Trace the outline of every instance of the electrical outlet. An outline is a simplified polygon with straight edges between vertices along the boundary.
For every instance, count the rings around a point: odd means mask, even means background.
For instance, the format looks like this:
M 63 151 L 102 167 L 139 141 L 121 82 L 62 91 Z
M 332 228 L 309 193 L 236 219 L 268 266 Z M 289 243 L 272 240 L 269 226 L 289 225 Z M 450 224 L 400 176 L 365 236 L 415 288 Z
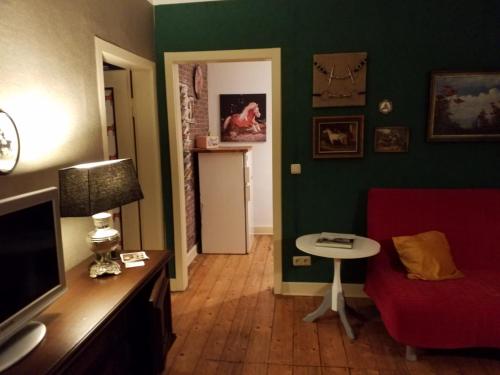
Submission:
M 296 266 L 311 266 L 311 257 L 309 256 L 293 256 L 293 265 Z

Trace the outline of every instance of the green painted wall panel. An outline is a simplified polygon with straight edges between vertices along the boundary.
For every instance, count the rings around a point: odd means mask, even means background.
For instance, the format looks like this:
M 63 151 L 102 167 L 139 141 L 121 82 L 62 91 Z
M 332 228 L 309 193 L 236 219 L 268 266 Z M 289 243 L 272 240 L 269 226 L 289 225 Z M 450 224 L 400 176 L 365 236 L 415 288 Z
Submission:
M 155 7 L 156 48 L 157 53 L 159 109 L 164 160 L 164 179 L 167 225 L 172 226 L 170 179 L 168 149 L 163 52 L 281 47 L 282 54 L 282 169 L 284 281 L 329 281 L 332 277 L 332 263 L 315 257 L 311 268 L 292 268 L 291 257 L 302 253 L 294 247 L 295 237 L 306 233 L 324 231 L 341 231 L 365 234 L 366 194 L 370 187 L 500 187 L 500 148 L 498 143 L 429 143 L 425 141 L 430 70 L 500 70 L 500 5 L 494 0 L 459 2 L 450 0 L 409 2 L 393 0 L 364 1 L 358 0 L 235 0 L 228 1 L 162 6 Z M 312 56 L 316 53 L 355 52 L 368 51 L 367 104 L 363 107 L 313 109 L 311 105 L 312 81 Z M 356 160 L 312 160 L 312 116 L 341 115 L 347 114 L 365 114 L 365 158 Z M 409 152 L 405 154 L 377 154 L 373 152 L 373 128 L 382 125 L 410 126 L 411 135 Z M 346 282 L 359 282 L 364 279 L 364 261 L 350 261 L 344 266 L 343 277 Z M 392 99 L 395 111 L 386 116 L 378 114 L 377 103 L 384 98 Z M 302 176 L 288 175 L 289 163 L 302 163 Z M 168 243 L 173 249 L 173 240 L 170 236 Z

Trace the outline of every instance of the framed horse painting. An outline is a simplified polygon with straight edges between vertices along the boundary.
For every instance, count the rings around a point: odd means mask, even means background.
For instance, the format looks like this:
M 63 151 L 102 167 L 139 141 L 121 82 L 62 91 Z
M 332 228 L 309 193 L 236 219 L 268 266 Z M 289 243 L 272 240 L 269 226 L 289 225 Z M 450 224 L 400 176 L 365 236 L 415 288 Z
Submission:
M 221 133 L 221 142 L 266 142 L 266 94 L 220 94 Z
M 364 128 L 364 115 L 357 116 L 343 116 L 313 117 L 313 158 L 317 159 L 322 158 L 363 158 Z

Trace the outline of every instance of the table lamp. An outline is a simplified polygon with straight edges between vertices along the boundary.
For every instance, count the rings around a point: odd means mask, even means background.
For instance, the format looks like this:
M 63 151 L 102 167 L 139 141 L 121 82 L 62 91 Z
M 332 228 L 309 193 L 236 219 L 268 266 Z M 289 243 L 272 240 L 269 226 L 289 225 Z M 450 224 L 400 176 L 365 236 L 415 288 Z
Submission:
M 120 243 L 120 232 L 113 228 L 111 222 L 111 215 L 108 210 L 139 200 L 144 197 L 131 159 L 118 159 L 91 163 L 81 164 L 59 170 L 60 202 L 61 217 L 73 217 L 92 216 L 96 228 L 87 235 L 87 241 L 95 255 L 95 261 L 90 268 L 90 277 L 94 278 L 104 274 L 121 274 L 121 269 L 119 263 L 111 259 L 111 252 L 117 250 Z

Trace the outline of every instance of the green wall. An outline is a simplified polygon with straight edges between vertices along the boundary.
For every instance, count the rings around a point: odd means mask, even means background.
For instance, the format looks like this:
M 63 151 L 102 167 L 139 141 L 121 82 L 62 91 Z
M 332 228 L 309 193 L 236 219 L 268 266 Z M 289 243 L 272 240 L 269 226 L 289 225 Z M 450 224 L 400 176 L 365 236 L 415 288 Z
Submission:
M 455 0 L 421 1 L 379 0 L 375 1 L 345 0 L 235 0 L 162 6 L 155 6 L 156 47 L 158 74 L 159 113 L 161 128 L 167 225 L 172 226 L 172 217 L 163 52 L 263 48 L 280 47 L 282 52 L 282 176 L 284 281 L 331 281 L 332 263 L 315 257 L 311 268 L 295 268 L 291 266 L 291 257 L 302 253 L 294 247 L 295 238 L 306 233 L 326 231 L 365 233 L 366 195 L 370 187 L 500 187 L 500 149 L 498 143 L 429 143 L 425 141 L 428 100 L 429 74 L 431 70 L 500 70 L 500 7 L 497 0 L 479 0 L 472 2 L 459 2 Z M 357 52 L 368 51 L 367 104 L 363 107 L 313 109 L 311 105 L 312 81 L 312 56 L 316 53 Z M 365 114 L 365 158 L 342 160 L 337 159 L 317 160 L 312 159 L 312 116 Z M 373 128 L 381 125 L 398 125 L 411 127 L 410 150 L 405 154 L 374 154 L 373 149 Z M 364 277 L 364 261 L 350 261 L 343 266 L 343 277 L 345 282 L 362 282 Z M 386 116 L 378 113 L 377 104 L 383 98 L 392 99 L 394 111 Z M 288 173 L 290 163 L 302 163 L 302 174 L 294 177 Z M 173 249 L 172 230 L 167 244 Z

